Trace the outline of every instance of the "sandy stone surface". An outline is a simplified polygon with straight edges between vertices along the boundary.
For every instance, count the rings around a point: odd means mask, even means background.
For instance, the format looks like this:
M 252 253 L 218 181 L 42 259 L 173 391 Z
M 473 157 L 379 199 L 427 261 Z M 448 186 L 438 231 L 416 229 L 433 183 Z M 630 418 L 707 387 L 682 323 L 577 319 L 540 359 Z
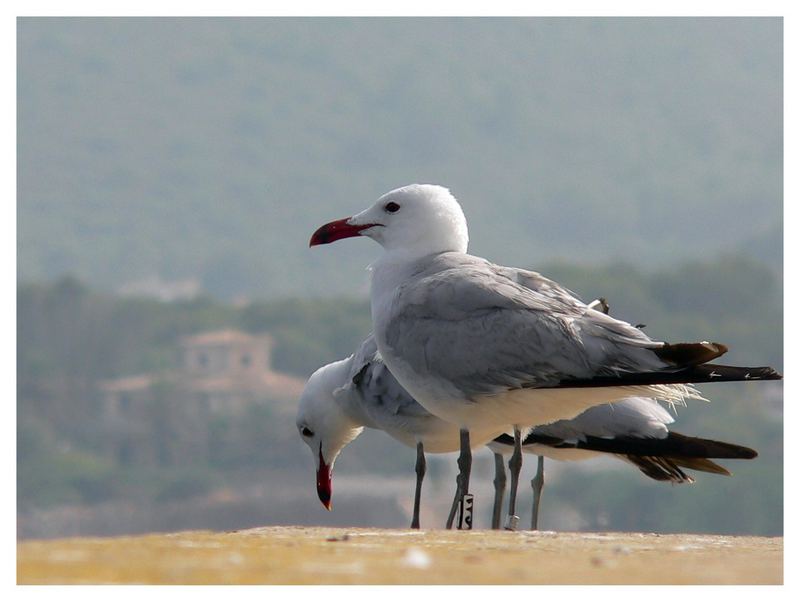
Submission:
M 18 543 L 18 584 L 517 584 L 781 584 L 783 580 L 783 538 L 745 537 L 682 534 L 582 533 L 424 530 L 344 529 L 309 527 L 267 527 L 226 533 L 198 531 L 113 538 L 78 538 Z

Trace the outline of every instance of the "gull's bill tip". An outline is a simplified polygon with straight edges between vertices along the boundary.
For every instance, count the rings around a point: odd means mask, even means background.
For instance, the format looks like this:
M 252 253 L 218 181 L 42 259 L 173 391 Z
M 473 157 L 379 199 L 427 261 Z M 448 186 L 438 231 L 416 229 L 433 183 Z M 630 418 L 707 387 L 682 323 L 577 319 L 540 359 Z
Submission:
M 309 247 L 331 243 L 341 239 L 358 236 L 364 230 L 376 226 L 376 224 L 350 224 L 351 217 L 346 218 L 330 222 L 318 228 L 312 235 L 309 243 Z
M 331 500 L 332 494 L 332 479 L 330 466 L 324 462 L 321 449 L 320 448 L 319 457 L 319 468 L 317 472 L 317 481 L 316 483 L 318 496 L 322 504 L 328 511 L 332 511 L 332 504 Z

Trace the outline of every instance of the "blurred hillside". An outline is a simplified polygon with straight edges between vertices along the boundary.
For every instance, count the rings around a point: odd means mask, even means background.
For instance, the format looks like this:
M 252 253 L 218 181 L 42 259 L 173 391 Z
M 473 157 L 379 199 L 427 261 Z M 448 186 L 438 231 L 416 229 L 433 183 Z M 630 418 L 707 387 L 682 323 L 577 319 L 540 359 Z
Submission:
M 294 429 L 296 389 L 290 385 L 228 402 L 226 396 L 199 385 L 183 384 L 174 374 L 185 369 L 185 345 L 202 332 L 233 329 L 271 337 L 270 370 L 305 377 L 322 364 L 347 356 L 371 328 L 367 302 L 347 299 L 263 301 L 239 307 L 205 298 L 173 303 L 139 298 L 123 298 L 91 289 L 72 277 L 50 284 L 26 284 L 18 289 L 18 508 L 20 537 L 124 533 L 192 528 L 233 529 L 274 523 L 406 527 L 412 496 L 414 452 L 377 432 L 367 432 L 341 454 L 336 466 L 334 513 L 326 513 L 316 498 L 311 457 Z M 669 486 L 646 480 L 631 468 L 611 459 L 564 466 L 549 461 L 543 515 L 543 528 L 605 530 L 681 531 L 775 535 L 782 534 L 782 387 L 780 383 L 706 385 L 711 404 L 697 403 L 678 412 L 676 430 L 756 447 L 760 454 L 755 461 L 727 463 L 735 477 L 701 475 L 693 486 Z M 706 337 L 732 346 L 726 362 L 782 367 L 782 285 L 775 270 L 740 256 L 725 256 L 704 262 L 689 262 L 651 272 L 621 264 L 589 269 L 560 262 L 542 270 L 588 299 L 602 295 L 610 299 L 612 314 L 645 325 L 650 335 L 674 340 Z M 423 520 L 427 526 L 441 526 L 451 497 L 455 462 L 451 456 L 430 457 Z M 492 475 L 488 451 L 475 457 L 476 493 L 481 500 L 478 526 L 485 528 Z
M 319 224 L 360 210 L 390 188 L 413 182 L 438 182 L 453 189 L 470 221 L 471 251 L 498 262 L 535 269 L 569 286 L 587 300 L 605 295 L 615 316 L 645 325 L 650 336 L 672 340 L 706 338 L 731 345 L 730 363 L 782 367 L 782 21 L 776 19 L 18 19 L 18 348 L 18 536 L 32 537 L 285 524 L 405 526 L 409 520 L 414 452 L 367 431 L 337 461 L 333 513 L 324 512 L 315 495 L 311 458 L 296 433 L 293 414 L 299 382 L 320 365 L 348 355 L 370 329 L 365 267 L 379 251 L 373 243 L 351 241 L 309 250 L 308 237 Z M 693 486 L 656 485 L 614 459 L 549 468 L 542 518 L 544 528 L 780 534 L 782 529 L 782 385 L 709 385 L 711 402 L 680 410 L 677 430 L 752 446 L 761 454 L 748 464 L 727 464 L 736 477 L 700 476 Z M 239 367 L 258 356 L 259 375 L 240 387 L 236 372 L 214 381 L 187 373 L 187 347 L 199 339 L 264 344 Z M 423 523 L 441 525 L 455 479 L 451 457 L 430 457 Z M 475 462 L 478 526 L 485 526 L 492 462 L 485 452 Z
M 45 281 L 71 273 L 104 291 L 154 278 L 189 281 L 218 298 L 357 295 L 377 249 L 369 243 L 345 242 L 330 249 L 309 251 L 306 240 L 320 223 L 360 210 L 386 190 L 415 181 L 447 184 L 462 202 L 471 225 L 472 251 L 502 263 L 539 267 L 555 259 L 590 265 L 622 259 L 649 270 L 683 260 L 743 252 L 781 269 L 782 151 L 782 23 L 777 19 L 34 19 L 18 20 L 18 275 L 21 282 Z

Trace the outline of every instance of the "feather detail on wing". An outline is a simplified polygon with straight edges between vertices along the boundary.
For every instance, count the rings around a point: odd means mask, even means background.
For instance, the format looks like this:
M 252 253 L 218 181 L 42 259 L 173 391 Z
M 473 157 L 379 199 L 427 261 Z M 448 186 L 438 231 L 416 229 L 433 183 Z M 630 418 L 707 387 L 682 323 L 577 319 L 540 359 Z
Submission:
M 365 340 L 354 355 L 348 379 L 340 392 L 357 393 L 362 407 L 366 413 L 374 419 L 378 416 L 378 422 L 383 415 L 392 415 L 416 418 L 432 418 L 431 414 L 420 405 L 398 382 L 388 369 L 380 357 L 374 338 L 371 334 Z
M 397 289 L 383 331 L 386 351 L 407 364 L 411 372 L 440 379 L 459 390 L 468 398 L 518 389 L 565 387 L 590 387 L 671 384 L 718 381 L 700 364 L 723 354 L 727 349 L 724 345 L 708 342 L 669 344 L 653 340 L 638 328 L 591 308 L 562 286 L 536 273 L 501 267 L 479 258 L 457 253 L 445 253 L 423 261 L 419 269 Z M 765 372 L 759 378 L 774 378 Z M 747 378 L 744 371 L 734 377 Z

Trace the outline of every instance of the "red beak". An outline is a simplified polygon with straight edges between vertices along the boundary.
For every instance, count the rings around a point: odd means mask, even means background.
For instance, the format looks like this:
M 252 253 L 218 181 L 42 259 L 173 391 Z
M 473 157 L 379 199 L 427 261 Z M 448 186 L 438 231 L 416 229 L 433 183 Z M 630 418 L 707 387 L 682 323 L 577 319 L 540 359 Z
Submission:
M 325 224 L 315 231 L 310 240 L 309 246 L 312 247 L 318 245 L 331 243 L 341 239 L 357 236 L 365 229 L 376 226 L 376 224 L 348 225 L 350 218 L 346 218 Z
M 319 468 L 317 472 L 317 492 L 320 500 L 328 511 L 332 510 L 331 506 L 332 486 L 332 482 L 330 466 L 325 464 L 320 447 L 319 456 Z

